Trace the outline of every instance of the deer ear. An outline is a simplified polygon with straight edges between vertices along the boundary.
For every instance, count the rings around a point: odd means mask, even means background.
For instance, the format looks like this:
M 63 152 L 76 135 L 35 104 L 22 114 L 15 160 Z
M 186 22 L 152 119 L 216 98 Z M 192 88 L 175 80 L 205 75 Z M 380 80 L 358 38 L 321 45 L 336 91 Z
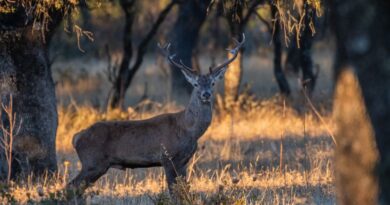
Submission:
M 184 69 L 180 69 L 183 74 L 188 82 L 194 86 L 196 83 L 197 85 L 197 75 L 192 72 L 188 71 Z
M 227 66 L 224 67 L 211 73 L 211 75 L 214 81 L 221 80 L 224 76 L 225 73 L 227 69 Z

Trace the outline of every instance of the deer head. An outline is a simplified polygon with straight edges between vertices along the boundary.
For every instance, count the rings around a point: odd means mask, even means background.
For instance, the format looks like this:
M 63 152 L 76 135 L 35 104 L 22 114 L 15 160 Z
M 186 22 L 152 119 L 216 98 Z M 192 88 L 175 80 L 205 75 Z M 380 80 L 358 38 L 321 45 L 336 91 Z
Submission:
M 238 55 L 240 49 L 243 45 L 245 41 L 245 36 L 246 35 L 242 34 L 242 40 L 240 43 L 237 39 L 232 39 L 236 42 L 236 47 L 232 49 L 227 50 L 234 56 L 213 68 L 211 66 L 208 74 L 201 74 L 196 71 L 190 67 L 186 66 L 181 60 L 177 61 L 175 60 L 176 54 L 170 54 L 170 43 L 163 47 L 159 46 L 163 51 L 170 63 L 179 68 L 187 80 L 194 88 L 193 92 L 195 92 L 202 103 L 209 103 L 212 101 L 213 93 L 213 88 L 215 84 L 218 80 L 222 79 L 227 69 L 227 66 L 235 60 Z

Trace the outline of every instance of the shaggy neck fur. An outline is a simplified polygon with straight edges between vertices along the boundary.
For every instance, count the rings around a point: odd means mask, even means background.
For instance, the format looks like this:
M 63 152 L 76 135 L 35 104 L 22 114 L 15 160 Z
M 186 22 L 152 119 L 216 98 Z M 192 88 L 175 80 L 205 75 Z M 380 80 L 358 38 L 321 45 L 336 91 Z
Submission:
M 185 129 L 191 133 L 191 137 L 197 138 L 196 139 L 196 140 L 200 138 L 210 125 L 212 118 L 212 103 L 211 105 L 212 100 L 210 100 L 210 102 L 205 103 L 200 100 L 198 96 L 198 94 L 196 90 L 195 89 L 192 93 L 190 101 L 184 112 L 184 121 Z

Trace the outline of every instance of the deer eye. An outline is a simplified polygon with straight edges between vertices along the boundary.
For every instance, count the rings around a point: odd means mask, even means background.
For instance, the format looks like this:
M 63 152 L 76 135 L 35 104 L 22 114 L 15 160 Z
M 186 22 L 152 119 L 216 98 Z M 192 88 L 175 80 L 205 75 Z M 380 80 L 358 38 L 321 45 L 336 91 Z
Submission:
M 194 87 L 198 87 L 198 84 L 196 83 L 195 82 Z
M 211 85 L 214 86 L 215 84 L 213 81 Z

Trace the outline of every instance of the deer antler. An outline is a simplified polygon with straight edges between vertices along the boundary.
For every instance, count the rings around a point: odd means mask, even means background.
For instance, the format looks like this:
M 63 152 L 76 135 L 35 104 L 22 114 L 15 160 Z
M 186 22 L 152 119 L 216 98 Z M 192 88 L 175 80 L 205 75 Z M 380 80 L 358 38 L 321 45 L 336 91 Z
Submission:
M 233 38 L 234 42 L 236 43 L 236 47 L 232 49 L 227 49 L 230 53 L 234 55 L 233 57 L 227 60 L 221 64 L 213 68 L 210 67 L 210 73 L 217 72 L 221 69 L 223 68 L 235 60 L 235 59 L 238 55 L 239 51 L 243 45 L 245 41 L 245 36 L 243 32 L 242 36 L 242 40 L 240 43 L 237 39 Z
M 159 44 L 158 42 L 158 46 L 161 50 L 165 56 L 166 56 L 170 63 L 179 68 L 182 69 L 186 70 L 193 73 L 195 72 L 192 68 L 185 65 L 182 61 L 183 60 L 179 60 L 179 62 L 177 62 L 173 59 L 176 57 L 176 54 L 171 54 L 170 52 L 170 48 L 171 44 L 169 43 L 164 46 L 161 46 L 160 42 Z

